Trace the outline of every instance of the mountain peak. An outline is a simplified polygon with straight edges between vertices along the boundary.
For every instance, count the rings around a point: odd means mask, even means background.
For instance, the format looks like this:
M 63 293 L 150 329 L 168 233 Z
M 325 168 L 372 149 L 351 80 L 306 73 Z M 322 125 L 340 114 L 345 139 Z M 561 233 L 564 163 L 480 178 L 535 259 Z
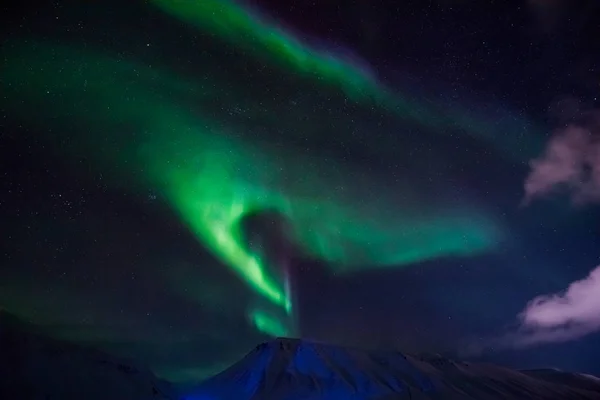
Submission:
M 263 343 L 258 346 L 269 347 L 274 347 L 283 350 L 289 351 L 293 349 L 302 344 L 307 344 L 311 342 L 301 340 L 301 339 L 296 338 L 282 337 L 278 337 L 274 339 Z
M 505 399 L 531 397 L 550 399 L 563 399 L 567 398 L 600 399 L 600 382 L 590 378 L 584 379 L 581 374 L 562 374 L 560 382 L 554 382 L 546 376 L 542 377 L 491 365 L 451 361 L 438 355 L 411 356 L 398 352 L 369 351 L 342 347 L 291 338 L 280 337 L 271 341 L 260 344 L 240 361 L 197 387 L 187 399 L 191 400 L 204 398 L 249 400 L 266 398 L 274 400 L 300 398 L 322 399 L 345 398 L 375 399 L 379 400 L 395 398 L 452 398 Z

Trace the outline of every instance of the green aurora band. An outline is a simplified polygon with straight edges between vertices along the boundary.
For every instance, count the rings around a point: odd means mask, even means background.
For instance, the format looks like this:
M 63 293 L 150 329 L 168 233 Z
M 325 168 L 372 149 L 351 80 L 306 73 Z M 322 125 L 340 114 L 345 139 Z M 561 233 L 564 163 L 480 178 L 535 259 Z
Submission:
M 219 95 L 219 90 L 204 88 L 201 71 L 198 79 L 186 79 L 163 68 L 71 46 L 27 41 L 3 48 L 4 65 L 0 84 L 6 108 L 22 118 L 24 124 L 44 129 L 48 143 L 58 144 L 72 156 L 89 158 L 118 185 L 128 185 L 129 190 L 155 190 L 162 193 L 199 241 L 262 297 L 292 316 L 292 301 L 283 275 L 265 261 L 265 255 L 249 248 L 240 225 L 244 216 L 257 212 L 274 210 L 288 220 L 290 241 L 312 256 L 325 260 L 339 272 L 348 272 L 367 267 L 399 266 L 444 256 L 477 254 L 489 250 L 500 239 L 501 231 L 493 220 L 478 212 L 472 203 L 460 201 L 461 206 L 450 210 L 416 190 L 419 182 L 401 181 L 392 189 L 378 177 L 339 160 L 326 160 L 292 147 L 283 147 L 251 140 L 252 132 L 241 134 L 192 105 Z M 259 329 L 272 334 L 294 334 L 269 313 L 249 309 L 250 317 Z M 37 116 L 30 118 L 33 109 Z
M 264 311 L 263 309 L 255 309 L 250 313 L 250 317 L 257 328 L 262 332 L 270 335 L 274 337 L 286 337 L 290 335 L 290 331 L 289 327 L 281 322 L 281 319 Z
M 460 129 L 472 136 L 501 150 L 505 156 L 521 161 L 528 160 L 528 149 L 541 147 L 541 141 L 534 135 L 531 122 L 513 113 L 499 111 L 500 107 L 488 102 L 483 106 L 472 104 L 467 108 L 453 101 L 425 100 L 421 95 L 419 99 L 393 91 L 377 80 L 374 74 L 345 57 L 306 44 L 282 27 L 258 12 L 253 12 L 231 0 L 150 0 L 156 7 L 198 29 L 218 36 L 260 59 L 266 59 L 281 67 L 339 89 L 353 101 L 363 101 L 388 110 L 407 120 L 437 131 L 446 130 L 450 127 Z M 488 114 L 487 118 L 478 115 Z

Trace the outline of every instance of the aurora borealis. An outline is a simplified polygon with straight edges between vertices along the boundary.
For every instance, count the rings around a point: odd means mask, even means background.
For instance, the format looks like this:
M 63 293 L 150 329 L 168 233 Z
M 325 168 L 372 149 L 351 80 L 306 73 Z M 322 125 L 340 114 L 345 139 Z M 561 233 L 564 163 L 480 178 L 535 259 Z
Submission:
M 339 265 L 342 270 L 364 265 L 401 265 L 447 255 L 477 253 L 493 246 L 499 239 L 499 228 L 483 215 L 479 216 L 471 208 L 443 211 L 404 182 L 394 184 L 399 195 L 388 195 L 374 177 L 343 162 L 323 161 L 297 148 L 279 149 L 264 143 L 261 147 L 247 138 L 251 133 L 227 132 L 234 130 L 202 116 L 202 106 L 189 113 L 185 100 L 178 104 L 177 98 L 186 98 L 201 102 L 214 94 L 201 88 L 201 80 L 187 82 L 158 67 L 153 68 L 57 45 L 39 44 L 16 45 L 14 54 L 7 53 L 5 89 L 26 114 L 31 108 L 39 108 L 38 120 L 46 124 L 55 124 L 54 129 L 64 131 L 74 122 L 86 130 L 85 136 L 72 140 L 73 152 L 95 158 L 104 165 L 117 166 L 116 176 L 123 178 L 134 170 L 139 177 L 132 177 L 138 189 L 145 184 L 160 191 L 198 238 L 200 242 L 265 298 L 290 312 L 292 305 L 283 283 L 267 273 L 260 254 L 253 254 L 244 242 L 241 225 L 244 215 L 254 212 L 276 212 L 291 224 L 290 240 L 298 240 L 311 255 Z M 48 95 L 60 96 L 61 102 L 48 102 Z M 94 139 L 111 142 L 106 149 Z M 41 68 L 30 70 L 25 66 L 38 64 Z M 123 127 L 135 135 L 130 139 Z M 285 161 L 294 158 L 294 164 Z
M 502 150 L 514 151 L 515 142 L 505 136 L 501 141 L 498 137 L 502 129 L 515 129 L 522 132 L 518 143 L 534 144 L 528 122 L 515 116 L 498 113 L 493 115 L 494 123 L 475 115 L 470 107 L 458 105 L 442 105 L 423 96 L 415 98 L 395 92 L 381 83 L 365 66 L 342 53 L 340 54 L 308 45 L 274 21 L 270 21 L 260 14 L 229 0 L 222 1 L 152 0 L 151 2 L 166 12 L 202 30 L 208 30 L 234 43 L 244 50 L 265 57 L 278 65 L 342 90 L 345 95 L 352 100 L 370 102 L 393 112 L 402 118 L 439 131 L 446 129 L 450 126 L 461 129 L 479 139 L 484 140 Z
M 440 84 L 435 91 L 397 84 L 352 51 L 344 51 L 306 40 L 301 29 L 267 16 L 269 8 L 227 1 L 152 0 L 121 8 L 93 6 L 93 13 L 74 1 L 56 9 L 50 6 L 3 40 L 0 99 L 11 141 L 36 150 L 65 170 L 78 185 L 97 180 L 87 201 L 98 206 L 80 205 L 79 217 L 54 217 L 8 212 L 15 226 L 11 241 L 50 248 L 57 252 L 42 273 L 54 277 L 29 280 L 32 261 L 11 243 L 0 289 L 0 307 L 47 326 L 50 333 L 129 355 L 144 355 L 160 375 L 178 381 L 197 379 L 219 368 L 242 350 L 229 344 L 272 336 L 318 336 L 320 328 L 306 328 L 305 315 L 334 306 L 306 306 L 306 281 L 335 286 L 371 275 L 409 277 L 448 262 L 500 264 L 485 257 L 499 256 L 520 276 L 528 275 L 513 260 L 522 260 L 524 245 L 515 240 L 522 219 L 505 206 L 516 197 L 508 193 L 520 188 L 520 179 L 508 183 L 541 148 L 545 123 L 497 96 L 467 95 Z M 116 194 L 131 203 L 142 221 L 155 221 L 128 234 L 128 213 L 116 210 L 114 218 L 103 217 L 101 209 L 118 207 L 96 199 Z M 154 313 L 142 312 L 144 322 L 130 328 L 126 310 L 142 308 L 151 303 L 162 311 L 161 324 L 146 321 Z M 200 362 L 175 360 L 166 353 L 181 354 L 212 347 L 213 353 Z M 62 314 L 60 310 L 88 294 L 79 291 L 88 284 L 94 286 L 87 301 Z M 73 204 L 51 189 L 52 202 Z M 118 296 L 136 292 L 135 306 Z M 93 256 L 114 245 L 107 259 Z M 339 301 L 351 304 L 353 295 L 347 292 Z M 330 311 L 332 322 L 347 311 Z M 144 283 L 118 283 L 114 289 L 113 278 Z M 113 235 L 121 239 L 95 239 L 95 235 Z M 418 296 L 433 290 L 433 283 Z M 338 338 L 351 343 L 359 338 Z M 376 284 L 368 293 L 379 293 Z

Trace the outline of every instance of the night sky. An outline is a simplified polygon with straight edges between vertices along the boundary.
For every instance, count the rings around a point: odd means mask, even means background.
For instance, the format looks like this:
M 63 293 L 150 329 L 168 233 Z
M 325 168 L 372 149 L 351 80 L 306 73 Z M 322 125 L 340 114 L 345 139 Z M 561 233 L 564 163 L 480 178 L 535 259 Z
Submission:
M 137 359 L 160 376 L 178 383 L 195 382 L 226 367 L 260 342 L 276 336 L 293 336 L 342 345 L 432 353 L 493 362 L 518 368 L 551 367 L 600 374 L 600 269 L 600 191 L 600 1 L 583 1 L 303 1 L 164 0 L 83 2 L 60 0 L 2 6 L 0 61 L 0 308 L 39 325 L 51 335 Z

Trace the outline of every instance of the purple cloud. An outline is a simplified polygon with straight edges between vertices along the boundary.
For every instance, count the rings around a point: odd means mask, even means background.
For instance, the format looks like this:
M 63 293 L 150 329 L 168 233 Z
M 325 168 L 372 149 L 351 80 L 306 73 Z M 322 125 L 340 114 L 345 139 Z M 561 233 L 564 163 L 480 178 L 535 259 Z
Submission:
M 570 109 L 566 118 L 572 122 L 556 132 L 541 156 L 530 163 L 531 169 L 524 186 L 525 190 L 524 204 L 529 204 L 532 200 L 552 194 L 562 189 L 570 195 L 574 204 L 600 202 L 600 141 L 598 137 L 600 130 L 600 110 L 581 112 L 569 102 Z M 470 342 L 464 351 L 465 354 L 477 354 L 489 348 L 501 349 L 526 347 L 539 344 L 574 340 L 595 332 L 600 332 L 600 265 L 584 279 L 571 283 L 564 292 L 539 296 L 530 301 L 519 314 L 517 327 L 507 334 L 499 337 L 485 338 Z
M 525 192 L 524 204 L 528 204 L 535 199 L 549 195 L 562 189 L 568 191 L 574 204 L 579 204 L 600 201 L 600 142 L 595 135 L 598 112 L 587 113 L 588 121 L 577 125 L 570 125 L 563 129 L 559 130 L 549 142 L 543 154 L 530 162 L 531 169 L 524 186 Z
M 513 345 L 519 347 L 542 343 L 555 342 L 562 342 L 576 339 L 600 330 L 600 266 L 595 269 L 584 279 L 571 283 L 565 292 L 540 296 L 529 302 L 523 311 L 519 314 L 520 328 L 517 333 L 508 338 Z
M 504 335 L 493 337 L 472 339 L 459 351 L 462 357 L 477 356 L 488 349 L 499 350 L 513 348 L 522 348 L 551 343 L 565 342 L 578 339 L 595 332 L 600 332 L 600 265 L 584 279 L 571 283 L 565 291 L 553 294 L 539 296 L 529 302 L 519 314 L 517 327 Z

